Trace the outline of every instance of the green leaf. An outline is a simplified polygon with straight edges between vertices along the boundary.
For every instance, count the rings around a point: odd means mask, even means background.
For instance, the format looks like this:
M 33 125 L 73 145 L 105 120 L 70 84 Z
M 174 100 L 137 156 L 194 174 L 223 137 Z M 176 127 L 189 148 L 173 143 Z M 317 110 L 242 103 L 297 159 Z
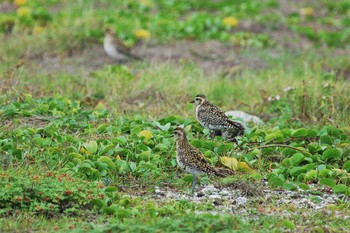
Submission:
M 285 140 L 284 139 L 283 135 L 280 131 L 276 131 L 276 132 L 271 133 L 265 136 L 265 140 L 266 142 L 274 140 L 281 142 Z
M 137 167 L 135 163 L 134 162 L 130 162 L 130 164 L 129 164 L 131 172 L 135 172 Z
M 333 187 L 333 192 L 336 193 L 344 193 L 344 194 L 348 192 L 350 192 L 350 191 L 349 187 L 343 184 L 340 184 Z
M 303 160 L 305 156 L 301 153 L 295 153 L 290 159 L 291 166 L 292 165 L 298 165 L 302 160 L 303 162 Z
M 87 150 L 93 154 L 97 151 L 97 142 L 95 141 L 88 141 L 90 142 L 83 143 L 82 146 Z
M 254 172 L 250 174 L 250 178 L 251 176 L 254 180 L 258 181 L 262 179 L 263 177 L 260 173 L 256 172 Z
M 316 130 L 310 129 L 309 129 L 306 136 L 309 137 L 317 137 L 318 133 Z
M 350 160 L 346 162 L 345 162 L 343 166 L 343 169 L 347 171 L 348 172 L 350 172 Z
M 107 205 L 108 204 L 104 201 L 100 199 L 95 199 L 93 200 L 92 201 L 93 205 L 98 207 L 101 208 Z
M 291 183 L 287 183 L 283 185 L 283 188 L 287 190 L 296 190 L 297 188 L 297 186 L 295 184 Z
M 283 226 L 289 229 L 294 230 L 295 229 L 295 225 L 292 221 L 288 220 L 284 220 L 282 223 Z
M 284 186 L 282 185 L 284 184 L 283 180 L 277 177 L 271 177 L 268 181 L 268 185 L 273 188 L 278 187 Z
M 340 135 L 340 130 L 337 128 L 333 126 L 327 126 L 323 127 L 327 130 L 329 136 L 330 135 L 335 137 L 339 137 Z
M 122 144 L 126 144 L 127 142 L 127 140 L 125 136 L 118 136 L 120 137 L 116 137 L 115 140 L 116 142 Z
M 321 178 L 320 180 L 319 178 L 319 183 L 323 185 L 325 185 L 332 188 L 335 186 L 336 186 L 336 184 L 334 180 L 327 178 Z
M 110 157 L 104 156 L 102 156 L 97 160 L 108 165 L 109 169 L 115 169 L 116 167 L 115 163 L 114 163 Z
M 106 188 L 105 191 L 106 192 L 117 192 L 118 190 L 118 188 L 114 186 L 110 186 Z
M 160 129 L 163 131 L 168 131 L 170 129 L 171 125 L 170 123 L 165 124 L 164 126 L 159 123 L 160 122 L 155 122 L 155 125 Z
M 82 155 L 78 153 L 70 153 L 70 155 L 69 156 L 74 159 L 74 158 L 79 159 L 82 163 L 85 159 L 86 158 Z
M 304 173 L 307 171 L 304 167 L 295 167 L 290 170 L 290 175 L 294 177 L 297 177 L 299 174 Z
M 104 146 L 100 153 L 98 154 L 103 155 L 104 154 L 115 147 L 115 145 L 114 144 L 110 144 L 105 146 Z
M 294 137 L 304 137 L 308 136 L 308 131 L 310 131 L 304 128 L 299 128 L 301 129 L 298 129 L 293 132 L 292 132 L 291 136 Z
M 315 180 L 317 177 L 317 171 L 315 170 L 311 170 L 307 172 L 305 176 L 307 180 Z
M 193 140 L 189 143 L 192 143 L 190 144 L 197 148 L 201 148 L 202 146 L 202 144 L 200 140 L 194 139 L 196 140 Z
M 117 212 L 118 210 L 118 206 L 114 205 L 112 205 L 108 207 L 104 207 L 102 210 L 103 213 L 109 214 L 113 214 Z
M 300 189 L 305 190 L 309 190 L 310 189 L 308 185 L 303 183 L 301 183 L 298 185 Z
M 333 143 L 331 139 L 328 135 L 322 135 L 320 138 L 320 144 L 323 144 L 332 145 Z
M 323 160 L 338 159 L 340 159 L 341 152 L 338 149 L 334 148 L 331 148 L 327 149 L 323 152 L 322 157 Z

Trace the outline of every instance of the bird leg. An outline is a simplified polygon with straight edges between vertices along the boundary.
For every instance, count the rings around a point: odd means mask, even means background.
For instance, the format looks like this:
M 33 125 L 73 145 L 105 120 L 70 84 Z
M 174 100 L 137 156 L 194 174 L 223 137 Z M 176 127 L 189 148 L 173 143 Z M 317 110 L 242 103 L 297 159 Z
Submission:
M 213 130 L 211 130 L 210 133 L 209 137 L 210 135 L 210 139 L 214 139 L 215 137 L 215 131 Z
M 219 130 L 211 130 L 210 133 L 210 135 L 209 135 L 211 139 L 213 139 L 217 136 L 222 136 L 222 132 Z
M 194 194 L 195 186 L 196 186 L 196 182 L 197 178 L 195 174 L 193 174 L 193 178 L 192 187 L 192 194 Z

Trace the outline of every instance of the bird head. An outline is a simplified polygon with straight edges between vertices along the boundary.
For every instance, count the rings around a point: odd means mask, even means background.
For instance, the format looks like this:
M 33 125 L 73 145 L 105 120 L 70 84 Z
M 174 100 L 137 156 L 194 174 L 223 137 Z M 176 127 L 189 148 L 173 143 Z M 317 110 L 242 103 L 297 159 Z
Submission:
M 203 94 L 199 94 L 189 103 L 195 103 L 196 106 L 203 104 L 206 100 L 206 96 Z
M 110 28 L 106 28 L 105 31 L 105 35 L 113 35 L 113 30 Z
M 174 137 L 178 140 L 184 138 L 186 138 L 186 132 L 184 128 L 178 127 L 176 129 L 175 127 L 174 133 L 173 131 Z

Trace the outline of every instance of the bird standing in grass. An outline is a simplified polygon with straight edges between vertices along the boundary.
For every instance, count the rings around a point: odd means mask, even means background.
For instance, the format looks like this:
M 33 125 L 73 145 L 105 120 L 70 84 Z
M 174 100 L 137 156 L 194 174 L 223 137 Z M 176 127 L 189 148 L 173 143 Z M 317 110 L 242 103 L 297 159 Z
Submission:
M 106 29 L 105 31 L 104 44 L 103 44 L 105 52 L 112 58 L 116 60 L 121 61 L 131 58 L 139 60 L 142 59 L 137 56 L 131 53 L 131 49 L 124 44 L 121 40 L 116 37 L 111 29 Z
M 196 148 L 190 144 L 187 138 L 186 131 L 182 127 L 177 127 L 174 131 L 174 136 L 176 139 L 176 159 L 178 164 L 181 168 L 187 172 L 193 174 L 192 191 L 193 194 L 196 186 L 197 175 L 203 174 L 214 175 L 221 177 L 225 177 L 233 174 L 233 171 L 227 169 L 221 168 L 216 168 L 210 165 L 208 161 L 207 161 L 202 153 Z
M 189 103 L 195 103 L 196 107 L 196 117 L 200 124 L 211 131 L 211 137 L 212 139 L 217 131 L 225 138 L 232 141 L 236 137 L 244 134 L 245 129 L 241 123 L 233 121 L 226 116 L 224 112 L 217 107 L 212 104 L 207 100 L 205 95 L 201 94 L 198 94 L 193 101 Z

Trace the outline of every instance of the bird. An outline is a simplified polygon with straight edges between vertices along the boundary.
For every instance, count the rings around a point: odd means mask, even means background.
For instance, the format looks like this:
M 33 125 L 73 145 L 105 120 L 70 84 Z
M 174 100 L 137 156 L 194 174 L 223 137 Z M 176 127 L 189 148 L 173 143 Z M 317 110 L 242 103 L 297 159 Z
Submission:
M 231 175 L 233 175 L 233 171 L 223 168 L 218 168 L 211 166 L 199 149 L 196 148 L 189 143 L 185 129 L 180 127 L 176 127 L 173 133 L 176 140 L 176 159 L 178 164 L 180 168 L 193 175 L 192 188 L 192 194 L 194 194 L 197 179 L 197 175 L 203 174 L 214 175 L 220 177 L 225 177 Z
M 132 58 L 137 60 L 141 60 L 141 58 L 131 53 L 131 48 L 127 46 L 119 39 L 118 39 L 110 28 L 105 29 L 105 34 L 103 43 L 104 51 L 112 58 L 119 61 L 125 60 L 129 58 Z
M 204 94 L 199 94 L 189 103 L 194 103 L 196 106 L 196 117 L 202 126 L 212 131 L 210 135 L 212 139 L 216 135 L 220 135 L 229 140 L 234 141 L 236 136 L 240 136 L 244 134 L 245 129 L 243 125 L 240 123 L 232 120 L 227 117 L 224 112 L 214 105 L 209 102 Z

